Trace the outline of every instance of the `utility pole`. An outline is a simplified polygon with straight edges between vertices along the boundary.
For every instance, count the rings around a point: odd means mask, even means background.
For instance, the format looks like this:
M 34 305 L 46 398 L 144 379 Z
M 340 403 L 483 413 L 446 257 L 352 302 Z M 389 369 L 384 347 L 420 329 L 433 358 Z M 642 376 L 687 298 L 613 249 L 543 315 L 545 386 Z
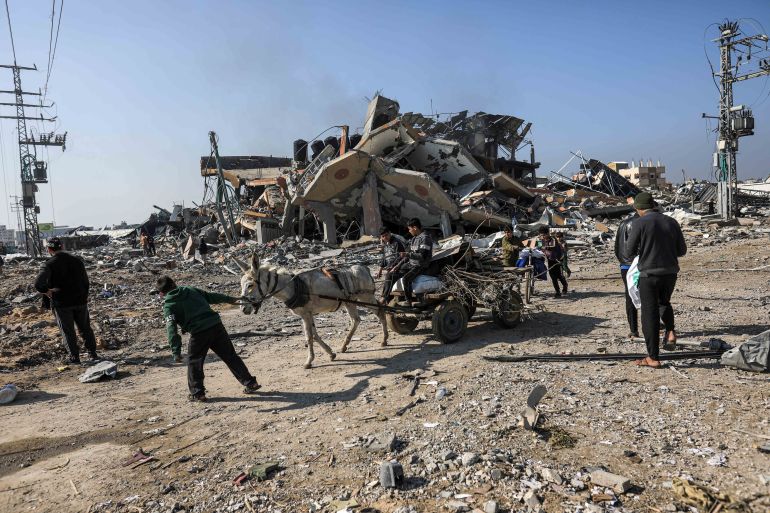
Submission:
M 737 191 L 737 170 L 736 155 L 738 151 L 738 141 L 740 137 L 753 135 L 754 119 L 752 112 L 741 105 L 733 106 L 733 83 L 763 76 L 770 75 L 770 58 L 759 59 L 759 70 L 741 75 L 737 72 L 741 65 L 751 60 L 751 54 L 755 49 L 767 50 L 768 37 L 765 33 L 742 38 L 738 21 L 726 21 L 719 25 L 720 37 L 713 40 L 720 47 L 720 70 L 714 76 L 719 78 L 720 84 L 719 116 L 708 116 L 704 113 L 701 117 L 718 119 L 719 124 L 718 131 L 717 151 L 714 155 L 714 166 L 717 170 L 718 209 L 722 219 L 731 219 L 737 216 L 738 206 L 736 201 Z M 739 54 L 734 65 L 733 61 L 733 53 Z M 757 43 L 764 42 L 764 47 Z
M 66 134 L 40 134 L 37 139 L 27 131 L 26 120 L 53 122 L 56 118 L 44 118 L 41 113 L 38 117 L 26 117 L 24 107 L 51 107 L 41 104 L 37 106 L 24 103 L 24 96 L 41 96 L 41 93 L 28 92 L 22 91 L 21 80 L 21 71 L 37 71 L 36 67 L 18 66 L 14 61 L 14 65 L 0 65 L 0 68 L 7 68 L 13 70 L 14 90 L 0 92 L 15 95 L 15 103 L 1 103 L 0 105 L 16 106 L 16 116 L 0 116 L 0 119 L 16 119 L 17 125 L 22 190 L 21 207 L 23 214 L 26 251 L 28 255 L 37 257 L 42 255 L 42 243 L 40 239 L 39 229 L 37 216 L 41 209 L 36 201 L 37 184 L 48 182 L 47 175 L 47 162 L 37 160 L 36 146 L 60 146 L 65 150 L 66 140 Z

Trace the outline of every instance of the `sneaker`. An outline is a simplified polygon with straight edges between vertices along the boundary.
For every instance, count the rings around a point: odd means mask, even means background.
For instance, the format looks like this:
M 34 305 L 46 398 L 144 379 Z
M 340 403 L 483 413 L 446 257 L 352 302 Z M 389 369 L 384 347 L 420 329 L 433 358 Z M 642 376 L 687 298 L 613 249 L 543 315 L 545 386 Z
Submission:
M 258 391 L 261 387 L 256 380 L 251 383 L 250 383 L 244 387 L 243 393 L 248 394 L 252 394 Z
M 175 363 L 181 363 L 182 361 L 182 357 L 180 354 L 176 354 L 172 356 L 172 362 Z
M 205 394 L 205 392 L 200 392 L 196 394 L 190 394 L 187 398 L 192 402 L 207 402 L 207 398 Z
M 77 365 L 81 364 L 81 361 L 79 357 L 71 357 L 71 356 L 62 360 L 62 363 L 66 364 L 70 364 Z
M 92 361 L 96 361 L 101 359 L 99 357 L 98 355 L 94 350 L 93 352 L 89 352 L 89 356 Z
M 637 332 L 631 332 L 628 334 L 628 338 L 631 339 L 636 339 L 641 338 L 639 333 Z
M 559 298 L 563 295 L 561 293 L 557 292 L 556 292 L 554 296 L 555 298 Z

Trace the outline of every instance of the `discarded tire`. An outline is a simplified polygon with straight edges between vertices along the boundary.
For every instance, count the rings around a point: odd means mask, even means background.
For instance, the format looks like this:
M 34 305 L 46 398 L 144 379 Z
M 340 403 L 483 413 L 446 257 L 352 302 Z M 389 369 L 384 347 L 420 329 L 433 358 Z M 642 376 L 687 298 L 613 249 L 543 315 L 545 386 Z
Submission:
M 433 334 L 441 343 L 452 343 L 462 338 L 466 330 L 468 321 L 468 313 L 464 306 L 459 302 L 455 300 L 450 300 L 442 303 L 438 306 L 433 314 L 432 321 Z
M 492 308 L 492 319 L 495 324 L 503 328 L 509 329 L 514 327 L 520 323 L 522 316 L 523 302 L 519 292 L 508 289 L 501 294 L 496 308 Z
M 389 329 L 398 334 L 410 334 L 415 330 L 419 322 L 417 318 L 409 316 L 388 312 L 386 315 L 386 321 Z M 398 301 L 395 298 L 390 301 L 389 306 L 396 306 Z

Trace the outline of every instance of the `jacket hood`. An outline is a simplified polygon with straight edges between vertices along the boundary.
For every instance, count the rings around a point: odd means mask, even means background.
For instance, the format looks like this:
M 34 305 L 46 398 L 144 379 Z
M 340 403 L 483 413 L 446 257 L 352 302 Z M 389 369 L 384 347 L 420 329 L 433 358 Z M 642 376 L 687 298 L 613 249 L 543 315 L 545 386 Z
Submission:
M 188 296 L 190 292 L 186 287 L 178 287 L 166 293 L 165 297 L 164 302 L 175 302 Z

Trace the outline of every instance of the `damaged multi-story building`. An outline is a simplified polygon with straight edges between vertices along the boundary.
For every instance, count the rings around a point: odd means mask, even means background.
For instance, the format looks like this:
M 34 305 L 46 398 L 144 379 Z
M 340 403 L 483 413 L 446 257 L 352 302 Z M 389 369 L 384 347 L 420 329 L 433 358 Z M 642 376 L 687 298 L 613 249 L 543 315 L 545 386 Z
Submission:
M 254 231 L 262 243 L 266 224 L 274 223 L 283 234 L 303 234 L 317 230 L 328 243 L 365 234 L 376 235 L 383 225 L 401 228 L 410 217 L 419 217 L 425 226 L 445 236 L 470 230 L 496 230 L 511 223 L 512 216 L 525 215 L 535 196 L 528 188 L 536 186 L 535 173 L 538 167 L 532 142 L 527 138 L 532 124 L 514 116 L 461 112 L 442 121 L 438 116 L 401 112 L 397 101 L 378 95 L 369 104 L 361 134 L 350 134 L 344 126 L 339 137 L 329 137 L 322 141 L 295 141 L 293 158 L 257 157 L 221 157 L 224 176 L 234 187 L 241 202 L 250 205 L 241 212 L 241 226 Z M 201 174 L 211 176 L 217 172 L 209 157 L 201 159 Z M 516 153 L 529 146 L 528 160 L 517 160 Z

